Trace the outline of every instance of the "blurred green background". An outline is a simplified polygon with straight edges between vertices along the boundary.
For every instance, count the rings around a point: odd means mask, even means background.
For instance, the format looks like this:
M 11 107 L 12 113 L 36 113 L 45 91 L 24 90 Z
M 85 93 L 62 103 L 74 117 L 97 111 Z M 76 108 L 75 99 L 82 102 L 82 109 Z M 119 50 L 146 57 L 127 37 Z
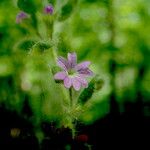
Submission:
M 111 101 L 116 101 L 119 106 L 119 111 L 123 113 L 124 111 L 124 103 L 127 101 L 134 103 L 140 100 L 143 103 L 149 103 L 150 97 L 150 65 L 149 61 L 150 57 L 150 4 L 149 0 L 78 0 L 77 4 L 73 4 L 74 10 L 71 12 L 66 9 L 63 17 L 66 19 L 61 19 L 55 20 L 53 32 L 53 41 L 48 40 L 46 33 L 52 32 L 46 30 L 42 19 L 44 18 L 42 9 L 47 2 L 48 1 L 41 1 L 41 6 L 39 0 L 34 0 L 34 2 L 38 4 L 36 15 L 36 25 L 32 25 L 32 18 L 25 20 L 20 24 L 16 24 L 16 15 L 20 10 L 17 6 L 17 0 L 1 0 L 0 3 L 0 105 L 4 104 L 7 109 L 15 111 L 22 116 L 30 119 L 36 125 L 43 121 L 49 121 L 61 118 L 63 116 L 61 113 L 64 109 L 62 104 L 63 102 L 63 94 L 59 92 L 60 88 L 59 85 L 54 82 L 51 69 L 55 64 L 53 58 L 51 49 L 57 45 L 57 51 L 58 55 L 66 56 L 68 51 L 75 51 L 78 55 L 78 61 L 91 60 L 91 68 L 95 74 L 99 74 L 104 81 L 104 87 L 99 91 L 94 93 L 90 101 L 88 102 L 87 111 L 81 114 L 80 119 L 85 123 L 93 123 L 95 120 L 103 117 L 109 113 Z M 65 0 L 59 1 L 54 5 L 54 11 L 59 13 L 59 3 L 65 2 Z M 144 108 L 145 115 L 150 115 L 150 109 Z M 41 37 L 38 36 L 40 33 Z

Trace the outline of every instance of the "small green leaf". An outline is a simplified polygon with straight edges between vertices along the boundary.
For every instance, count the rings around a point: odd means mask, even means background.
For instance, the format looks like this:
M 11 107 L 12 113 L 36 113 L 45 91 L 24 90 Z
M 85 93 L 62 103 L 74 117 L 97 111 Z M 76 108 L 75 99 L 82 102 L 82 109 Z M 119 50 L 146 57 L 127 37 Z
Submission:
M 62 6 L 61 10 L 60 11 L 58 19 L 59 21 L 63 21 L 69 18 L 73 11 L 76 3 L 78 1 L 76 0 L 68 0 L 68 2 Z
M 86 87 L 80 95 L 78 99 L 78 102 L 83 105 L 84 104 L 92 97 L 93 93 L 101 89 L 104 83 L 104 82 L 97 74 L 90 82 L 87 89 Z
M 33 47 L 37 49 L 35 50 L 38 50 L 40 52 L 45 52 L 43 51 L 47 50 L 52 47 L 52 44 L 51 44 L 47 42 L 41 41 L 43 42 L 39 42 Z
M 17 4 L 20 9 L 30 14 L 33 14 L 37 11 L 36 6 L 34 0 L 18 0 Z
M 29 51 L 35 43 L 35 40 L 31 39 L 25 39 L 21 40 L 17 45 L 17 48 L 22 50 L 25 51 Z

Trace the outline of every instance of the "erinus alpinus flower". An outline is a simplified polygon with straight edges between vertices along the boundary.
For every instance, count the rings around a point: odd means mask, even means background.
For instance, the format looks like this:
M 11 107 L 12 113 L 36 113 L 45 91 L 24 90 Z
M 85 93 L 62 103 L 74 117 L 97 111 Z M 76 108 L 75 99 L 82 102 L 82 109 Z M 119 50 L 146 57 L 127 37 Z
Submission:
M 30 16 L 26 13 L 22 11 L 18 13 L 16 17 L 16 23 L 21 23 L 22 21 L 23 20 L 29 17 Z
M 64 86 L 67 88 L 69 88 L 73 86 L 74 89 L 78 91 L 82 87 L 86 88 L 88 85 L 88 81 L 87 83 L 86 77 L 94 75 L 93 74 L 93 72 L 88 68 L 90 64 L 90 62 L 89 61 L 85 61 L 81 63 L 77 64 L 77 57 L 76 53 L 68 53 L 68 60 L 62 57 L 59 57 L 57 61 L 58 66 L 62 68 L 64 70 L 60 72 L 59 72 L 54 75 L 54 78 L 57 80 L 63 80 L 64 82 Z

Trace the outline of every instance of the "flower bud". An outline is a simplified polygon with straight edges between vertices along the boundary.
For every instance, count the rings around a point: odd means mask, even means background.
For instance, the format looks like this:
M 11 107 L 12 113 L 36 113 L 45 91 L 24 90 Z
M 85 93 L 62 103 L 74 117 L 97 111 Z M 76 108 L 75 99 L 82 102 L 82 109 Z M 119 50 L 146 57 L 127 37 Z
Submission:
M 16 23 L 18 24 L 22 22 L 23 20 L 28 18 L 29 17 L 28 14 L 22 11 L 21 12 L 17 14 L 16 19 Z
M 47 5 L 46 7 L 45 5 L 44 11 L 47 15 L 48 14 L 52 15 L 54 11 L 54 9 L 52 5 Z

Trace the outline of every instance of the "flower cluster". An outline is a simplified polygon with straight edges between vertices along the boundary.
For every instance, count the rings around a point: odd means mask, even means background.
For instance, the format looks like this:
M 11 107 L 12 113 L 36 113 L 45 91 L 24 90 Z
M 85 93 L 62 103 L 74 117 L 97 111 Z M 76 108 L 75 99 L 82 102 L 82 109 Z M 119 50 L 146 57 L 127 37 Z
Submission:
M 93 74 L 93 72 L 88 68 L 90 64 L 90 62 L 89 61 L 85 61 L 81 63 L 77 64 L 77 57 L 76 53 L 68 53 L 68 60 L 62 57 L 59 57 L 57 62 L 59 67 L 63 68 L 62 69 L 62 71 L 55 74 L 54 77 L 55 80 L 63 80 L 64 82 L 64 86 L 67 88 L 73 87 L 76 91 L 80 90 L 81 86 L 82 87 L 86 88 L 88 85 L 88 81 L 87 83 L 86 77 L 94 75 Z

